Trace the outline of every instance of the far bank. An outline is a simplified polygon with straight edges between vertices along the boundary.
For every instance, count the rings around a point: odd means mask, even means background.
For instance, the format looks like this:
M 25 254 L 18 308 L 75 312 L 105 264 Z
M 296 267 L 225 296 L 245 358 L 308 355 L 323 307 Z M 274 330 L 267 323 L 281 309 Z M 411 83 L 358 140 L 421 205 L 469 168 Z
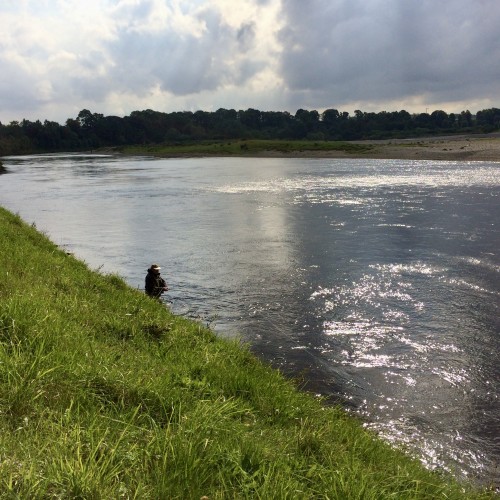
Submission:
M 256 157 L 354 158 L 417 160 L 480 161 L 500 161 L 500 134 L 468 135 L 403 139 L 350 141 L 289 141 L 241 140 L 212 142 L 203 142 L 188 144 L 168 144 L 133 146 L 106 149 L 102 151 L 120 152 L 124 154 L 143 154 L 161 157 L 233 156 Z

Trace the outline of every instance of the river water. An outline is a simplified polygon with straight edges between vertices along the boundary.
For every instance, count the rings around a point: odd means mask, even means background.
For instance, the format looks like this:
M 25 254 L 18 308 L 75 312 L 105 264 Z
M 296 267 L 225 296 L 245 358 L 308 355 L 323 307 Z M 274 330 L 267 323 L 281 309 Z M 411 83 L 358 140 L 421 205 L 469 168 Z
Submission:
M 375 160 L 208 158 L 189 159 L 160 159 L 98 155 L 44 155 L 3 158 L 8 173 L 0 176 L 0 204 L 46 232 L 53 241 L 100 271 L 119 273 L 132 286 L 142 289 L 147 267 L 154 262 L 160 263 L 171 290 L 163 299 L 174 312 L 201 320 L 225 337 L 242 337 L 257 355 L 289 375 L 302 378 L 305 388 L 342 404 L 365 419 L 367 425 L 392 442 L 407 445 L 428 467 L 445 469 L 487 485 L 500 485 L 500 369 L 498 359 L 500 352 L 500 163 Z

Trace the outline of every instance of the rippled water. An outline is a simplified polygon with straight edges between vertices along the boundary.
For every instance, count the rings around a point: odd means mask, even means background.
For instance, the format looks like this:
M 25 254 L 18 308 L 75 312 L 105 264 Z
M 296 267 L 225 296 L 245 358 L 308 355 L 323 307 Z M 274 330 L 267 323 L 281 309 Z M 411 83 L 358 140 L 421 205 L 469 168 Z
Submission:
M 499 484 L 500 432 L 499 381 L 500 307 L 500 163 L 469 163 L 380 160 L 227 159 L 174 159 L 166 160 L 90 155 L 54 155 L 3 159 L 9 173 L 0 176 L 0 203 L 48 233 L 52 240 L 84 259 L 93 268 L 121 274 L 134 287 L 142 288 L 146 268 L 153 262 L 161 262 L 172 291 L 164 299 L 174 312 L 201 319 L 226 336 L 240 336 L 250 343 L 254 352 L 286 373 L 303 378 L 305 388 L 327 396 L 365 417 L 368 425 L 392 441 L 409 445 L 429 467 L 442 467 L 486 484 Z

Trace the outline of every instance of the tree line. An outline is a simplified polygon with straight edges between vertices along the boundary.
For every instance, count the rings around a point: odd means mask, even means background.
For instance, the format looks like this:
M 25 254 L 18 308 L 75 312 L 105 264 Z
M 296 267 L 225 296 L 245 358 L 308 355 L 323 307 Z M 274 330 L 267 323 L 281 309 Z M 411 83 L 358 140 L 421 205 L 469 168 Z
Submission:
M 13 121 L 6 125 L 0 123 L 0 155 L 39 152 L 72 151 L 90 150 L 102 147 L 114 147 L 127 145 L 230 140 L 239 139 L 324 140 L 347 140 L 397 138 L 463 133 L 487 133 L 500 129 L 500 108 L 484 109 L 473 115 L 467 110 L 460 113 L 447 113 L 439 109 L 430 113 L 411 114 L 405 110 L 389 112 L 363 112 L 357 109 L 353 115 L 333 109 L 327 109 L 321 113 L 315 110 L 298 109 L 295 114 L 284 111 L 260 111 L 256 109 L 238 110 L 221 108 L 214 112 L 201 111 L 191 112 L 187 111 L 166 113 L 152 110 L 134 111 L 126 117 L 106 116 L 83 109 L 76 118 L 68 118 L 64 125 L 51 121 Z

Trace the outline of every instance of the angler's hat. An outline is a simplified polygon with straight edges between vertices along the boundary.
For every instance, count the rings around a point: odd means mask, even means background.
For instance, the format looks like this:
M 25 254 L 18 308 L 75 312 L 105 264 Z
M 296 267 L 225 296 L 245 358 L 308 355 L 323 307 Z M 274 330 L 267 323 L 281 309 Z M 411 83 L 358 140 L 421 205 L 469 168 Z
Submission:
M 152 270 L 159 270 L 162 268 L 157 264 L 152 264 L 150 268 Z

